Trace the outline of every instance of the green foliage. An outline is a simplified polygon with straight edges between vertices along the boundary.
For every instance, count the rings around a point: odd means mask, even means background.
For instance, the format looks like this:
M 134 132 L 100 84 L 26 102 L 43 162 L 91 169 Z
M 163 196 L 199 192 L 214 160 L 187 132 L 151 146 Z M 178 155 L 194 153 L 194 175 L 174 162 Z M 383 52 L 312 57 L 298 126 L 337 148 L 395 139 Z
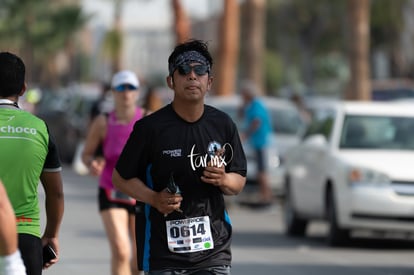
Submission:
M 317 57 L 315 61 L 316 67 L 317 69 L 315 74 L 319 78 L 335 78 L 344 80 L 348 80 L 349 72 L 346 58 L 338 52 L 333 52 L 328 54 Z
M 283 78 L 282 69 L 282 62 L 280 58 L 276 53 L 268 51 L 266 51 L 265 56 L 265 84 L 266 88 L 265 90 L 270 94 L 275 95 L 277 90 L 282 84 L 282 76 Z
M 310 48 L 314 48 L 317 52 L 340 48 L 344 43 L 341 27 L 343 23 L 342 19 L 345 14 L 345 0 L 311 0 L 268 0 L 267 19 L 267 43 L 270 48 L 281 47 L 288 49 L 296 48 L 298 51 L 298 44 L 303 43 Z
M 1 0 L 0 5 L 0 47 L 7 49 L 12 49 L 25 55 L 33 57 L 32 64 L 33 68 L 40 68 L 44 67 L 45 60 L 53 60 L 55 55 L 60 51 L 64 49 L 68 42 L 72 40 L 77 31 L 86 23 L 89 18 L 82 14 L 81 6 L 75 5 L 64 5 L 48 0 Z
M 105 36 L 103 46 L 103 53 L 104 55 L 109 57 L 111 60 L 115 60 L 120 52 L 122 48 L 122 32 L 118 30 L 114 29 L 109 31 L 108 31 Z
M 0 37 L 8 39 L 1 39 L 0 44 L 6 44 L 12 41 L 20 47 L 29 42 L 34 49 L 41 48 L 42 51 L 51 52 L 59 50 L 64 46 L 66 41 L 70 39 L 73 34 L 83 26 L 87 19 L 82 15 L 80 6 L 62 6 L 58 8 L 53 8 L 47 0 L 42 0 L 32 1 L 28 0 L 10 1 L 0 3 L 0 12 L 2 15 L 0 18 Z
M 278 81 L 280 85 L 293 87 L 303 83 L 311 89 L 313 85 L 320 73 L 334 75 L 337 73 L 325 67 L 318 68 L 319 64 L 316 60 L 317 56 L 329 55 L 330 52 L 345 52 L 344 48 L 346 35 L 344 34 L 346 0 L 274 0 L 267 0 L 266 44 L 268 51 L 276 53 L 283 57 L 283 72 L 282 79 Z
M 282 78 L 284 85 L 295 85 L 296 81 L 305 82 L 305 75 L 310 82 L 305 84 L 311 86 L 326 80 L 328 81 L 342 83 L 346 81 L 349 73 L 348 62 L 348 46 L 351 41 L 347 41 L 350 23 L 348 17 L 348 0 L 267 0 L 266 23 L 266 46 L 268 51 L 276 53 L 282 57 L 284 70 Z M 371 32 L 371 48 L 380 47 L 388 52 L 389 56 L 394 56 L 390 51 L 399 52 L 401 33 L 404 29 L 404 21 L 403 10 L 410 0 L 371 0 L 370 22 Z
M 390 44 L 397 40 L 400 35 L 404 25 L 402 13 L 404 7 L 407 3 L 407 0 L 395 0 L 391 1 L 387 0 L 373 0 L 371 3 L 371 16 L 370 20 L 371 28 L 371 43 L 373 47 Z

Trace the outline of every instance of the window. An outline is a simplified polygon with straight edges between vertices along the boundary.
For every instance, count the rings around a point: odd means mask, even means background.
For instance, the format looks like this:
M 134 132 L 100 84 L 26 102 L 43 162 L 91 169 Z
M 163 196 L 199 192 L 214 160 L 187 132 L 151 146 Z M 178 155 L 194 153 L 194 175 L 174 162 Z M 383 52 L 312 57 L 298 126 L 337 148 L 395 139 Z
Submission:
M 345 118 L 340 141 L 340 148 L 345 149 L 361 148 L 366 149 L 383 149 L 406 150 L 414 150 L 414 118 L 407 117 L 377 116 L 360 116 L 350 115 Z
M 317 134 L 321 134 L 326 137 L 326 140 L 330 138 L 335 115 L 335 111 L 332 109 L 323 108 L 325 109 L 317 109 L 311 110 L 312 114 L 312 120 L 306 132 L 305 136 L 307 136 Z

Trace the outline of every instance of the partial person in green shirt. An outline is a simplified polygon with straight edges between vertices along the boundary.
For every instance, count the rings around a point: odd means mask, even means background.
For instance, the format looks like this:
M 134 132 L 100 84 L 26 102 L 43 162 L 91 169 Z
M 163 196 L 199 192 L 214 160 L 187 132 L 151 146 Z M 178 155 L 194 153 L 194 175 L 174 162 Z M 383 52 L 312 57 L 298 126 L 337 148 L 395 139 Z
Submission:
M 61 172 L 61 165 L 56 147 L 51 139 L 47 125 L 44 121 L 19 107 L 18 100 L 26 91 L 25 74 L 25 65 L 19 57 L 9 52 L 0 52 L 0 175 L 14 211 L 16 218 L 19 248 L 28 275 L 42 275 L 42 269 L 49 267 L 58 261 L 59 255 L 59 245 L 58 236 L 64 210 L 64 202 Z M 43 234 L 41 230 L 38 190 L 39 181 L 42 185 L 45 193 L 46 225 Z M 57 258 L 43 264 L 43 248 L 48 244 L 57 252 Z

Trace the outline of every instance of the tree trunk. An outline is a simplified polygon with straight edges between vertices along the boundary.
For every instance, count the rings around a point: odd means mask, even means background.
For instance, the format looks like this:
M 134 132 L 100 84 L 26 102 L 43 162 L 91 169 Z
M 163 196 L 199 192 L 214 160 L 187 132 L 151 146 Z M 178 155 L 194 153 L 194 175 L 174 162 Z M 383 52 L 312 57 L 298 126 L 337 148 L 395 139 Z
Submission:
M 349 59 L 350 63 L 351 77 L 346 98 L 353 100 L 371 100 L 371 89 L 369 53 L 370 37 L 369 26 L 370 0 L 348 0 L 348 10 L 350 26 L 349 48 L 350 50 Z
M 219 43 L 216 56 L 216 61 L 214 77 L 215 77 L 214 90 L 216 95 L 224 96 L 234 94 L 235 90 L 236 72 L 239 49 L 239 34 L 240 30 L 239 21 L 239 5 L 237 0 L 226 0 L 224 3 L 224 10 L 221 18 L 222 22 L 219 26 Z
M 264 94 L 264 63 L 263 65 L 265 49 L 265 20 L 266 11 L 265 13 L 266 0 L 247 0 L 245 8 L 246 12 L 246 34 L 245 49 L 244 51 L 246 78 L 255 82 L 259 88 L 261 93 Z
M 173 0 L 172 3 L 173 12 L 174 16 L 174 28 L 176 36 L 176 40 L 177 44 L 182 43 L 189 39 L 191 34 L 190 21 L 185 10 L 182 5 L 180 0 Z
M 113 22 L 114 32 L 119 35 L 118 39 L 120 40 L 119 42 L 119 48 L 115 49 L 111 67 L 112 67 L 112 73 L 116 73 L 117 71 L 121 70 L 122 66 L 122 44 L 123 46 L 122 39 L 123 38 L 122 31 L 122 20 L 121 20 L 123 0 L 115 0 L 114 17 L 114 24 Z

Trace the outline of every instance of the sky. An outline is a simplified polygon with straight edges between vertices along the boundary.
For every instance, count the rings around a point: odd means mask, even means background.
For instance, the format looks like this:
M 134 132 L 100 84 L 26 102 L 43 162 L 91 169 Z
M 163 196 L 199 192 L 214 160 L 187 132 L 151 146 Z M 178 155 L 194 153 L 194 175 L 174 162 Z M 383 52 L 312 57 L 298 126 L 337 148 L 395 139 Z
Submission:
M 171 25 L 172 19 L 171 0 L 124 0 L 123 17 L 123 25 L 131 25 L 144 28 L 165 28 Z M 93 25 L 102 25 L 107 26 L 111 25 L 113 16 L 113 0 L 82 0 L 84 9 L 87 14 L 94 14 L 94 16 L 90 22 Z M 221 6 L 222 0 L 182 0 L 183 5 L 191 18 L 199 18 L 201 19 L 218 10 Z

